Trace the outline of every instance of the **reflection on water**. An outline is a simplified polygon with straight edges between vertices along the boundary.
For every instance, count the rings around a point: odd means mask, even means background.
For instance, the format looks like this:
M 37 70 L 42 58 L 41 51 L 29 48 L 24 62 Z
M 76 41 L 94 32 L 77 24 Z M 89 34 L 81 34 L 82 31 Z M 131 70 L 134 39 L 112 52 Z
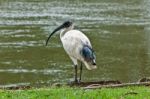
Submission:
M 73 77 L 73 69 L 71 61 L 63 49 L 58 35 L 53 36 L 48 46 L 45 46 L 45 41 L 47 37 L 52 31 L 56 27 L 66 20 L 71 20 L 75 23 L 79 30 L 83 31 L 90 39 L 94 48 L 96 52 L 97 58 L 98 69 L 94 71 L 88 71 L 84 66 L 83 79 L 84 81 L 101 80 L 119 80 L 123 82 L 133 82 L 143 77 L 146 77 L 150 75 L 150 67 L 149 69 L 150 61 L 150 44 L 149 46 L 150 38 L 150 5 L 149 7 L 150 1 L 148 0 L 131 0 L 133 1 L 128 0 L 124 1 L 117 0 L 111 1 L 113 0 L 100 0 L 102 1 L 96 0 L 90 1 L 86 0 L 74 1 L 70 1 L 66 0 L 66 2 L 58 1 L 50 1 L 46 0 L 40 1 L 27 0 L 17 1 L 8 1 L 0 0 L 0 66 L 0 84 L 3 85 L 19 83 L 33 83 L 44 82 L 48 83 L 57 82 L 65 82 Z

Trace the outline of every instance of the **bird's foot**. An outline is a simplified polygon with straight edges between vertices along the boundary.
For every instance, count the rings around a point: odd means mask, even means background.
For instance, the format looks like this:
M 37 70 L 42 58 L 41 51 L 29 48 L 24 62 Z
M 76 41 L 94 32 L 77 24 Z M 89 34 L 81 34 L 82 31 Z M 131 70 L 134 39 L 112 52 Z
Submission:
M 76 83 L 77 84 L 81 84 L 81 79 L 77 79 L 73 81 Z
M 78 79 L 78 84 L 82 83 L 81 82 L 81 79 Z
M 69 85 L 79 85 L 81 82 L 82 81 L 77 79 L 73 81 L 69 81 Z

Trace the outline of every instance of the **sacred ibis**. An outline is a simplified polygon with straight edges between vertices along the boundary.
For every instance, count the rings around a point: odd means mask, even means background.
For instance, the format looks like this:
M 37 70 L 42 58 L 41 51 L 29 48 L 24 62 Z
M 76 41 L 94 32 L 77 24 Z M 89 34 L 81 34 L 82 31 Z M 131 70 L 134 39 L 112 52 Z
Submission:
M 74 65 L 75 73 L 75 79 L 74 77 L 75 83 L 76 83 L 81 81 L 82 69 L 82 63 L 84 63 L 84 64 L 88 70 L 96 69 L 97 68 L 96 63 L 96 57 L 94 53 L 94 50 L 93 50 L 90 42 L 86 35 L 82 33 L 82 32 L 78 30 L 74 30 L 74 25 L 71 21 L 67 21 L 65 22 L 54 30 L 49 36 L 46 42 L 46 46 L 47 45 L 49 40 L 53 34 L 60 30 L 61 30 L 60 34 L 60 38 L 64 48 L 67 54 L 68 54 L 72 61 Z M 80 71 L 80 76 L 78 81 L 77 77 L 77 71 L 78 61 L 81 62 Z

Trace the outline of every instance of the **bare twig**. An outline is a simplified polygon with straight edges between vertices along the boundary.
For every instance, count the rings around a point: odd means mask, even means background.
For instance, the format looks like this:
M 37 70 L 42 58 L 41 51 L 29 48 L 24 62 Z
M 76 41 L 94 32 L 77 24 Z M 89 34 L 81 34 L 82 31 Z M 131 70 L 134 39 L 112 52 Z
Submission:
M 149 86 L 150 84 L 150 82 L 138 82 L 136 83 L 126 83 L 118 84 L 104 85 L 95 85 L 97 86 L 93 85 L 90 85 L 86 87 L 83 88 L 85 89 L 94 89 L 107 88 L 114 88 L 121 87 L 134 86 Z

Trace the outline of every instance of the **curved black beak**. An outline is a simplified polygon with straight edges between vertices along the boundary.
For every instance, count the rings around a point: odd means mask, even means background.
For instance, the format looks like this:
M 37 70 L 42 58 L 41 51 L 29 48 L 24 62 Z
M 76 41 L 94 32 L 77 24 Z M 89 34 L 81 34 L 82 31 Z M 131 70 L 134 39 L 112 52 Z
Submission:
M 51 33 L 46 41 L 46 47 L 48 43 L 48 42 L 52 35 L 61 29 L 64 28 L 64 25 L 62 25 L 58 27 Z

